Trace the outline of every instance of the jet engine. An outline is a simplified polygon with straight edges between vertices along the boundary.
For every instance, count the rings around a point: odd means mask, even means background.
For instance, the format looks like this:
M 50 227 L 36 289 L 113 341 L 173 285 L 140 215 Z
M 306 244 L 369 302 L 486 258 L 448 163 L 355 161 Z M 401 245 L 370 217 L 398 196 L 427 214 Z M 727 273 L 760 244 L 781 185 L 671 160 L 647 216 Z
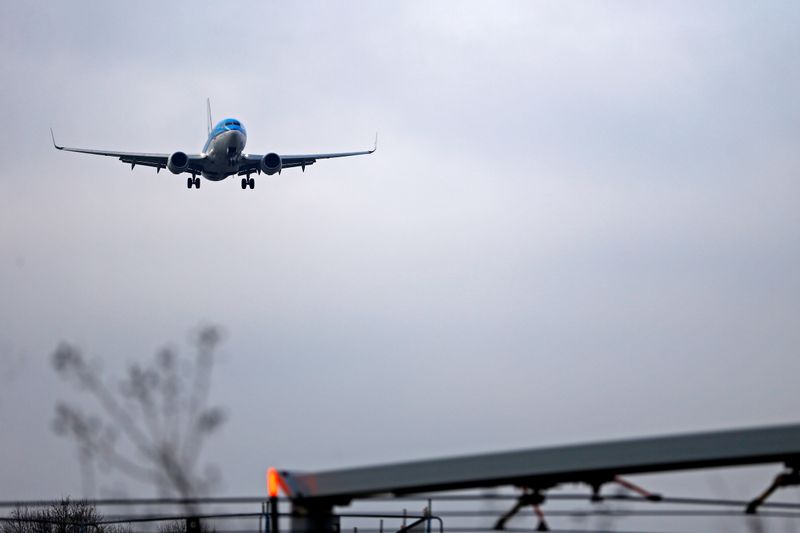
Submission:
M 189 159 L 187 155 L 183 152 L 178 151 L 171 154 L 168 159 L 167 167 L 171 172 L 175 174 L 179 174 L 187 169 L 189 165 Z
M 268 175 L 272 175 L 276 173 L 281 171 L 282 165 L 282 159 L 278 154 L 274 153 L 269 153 L 262 157 L 260 163 L 260 167 L 262 171 Z

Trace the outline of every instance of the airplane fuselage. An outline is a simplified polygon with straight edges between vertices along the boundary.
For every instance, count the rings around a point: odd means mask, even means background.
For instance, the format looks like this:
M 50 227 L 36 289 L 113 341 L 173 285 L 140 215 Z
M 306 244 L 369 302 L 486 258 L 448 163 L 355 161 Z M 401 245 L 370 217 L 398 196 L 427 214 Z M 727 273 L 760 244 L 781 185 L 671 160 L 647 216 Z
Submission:
M 239 166 L 239 161 L 245 146 L 247 138 L 246 131 L 241 122 L 235 119 L 229 118 L 221 121 L 210 132 L 202 153 L 207 162 L 202 173 L 205 178 L 214 181 L 220 181 L 229 176 L 237 173 Z

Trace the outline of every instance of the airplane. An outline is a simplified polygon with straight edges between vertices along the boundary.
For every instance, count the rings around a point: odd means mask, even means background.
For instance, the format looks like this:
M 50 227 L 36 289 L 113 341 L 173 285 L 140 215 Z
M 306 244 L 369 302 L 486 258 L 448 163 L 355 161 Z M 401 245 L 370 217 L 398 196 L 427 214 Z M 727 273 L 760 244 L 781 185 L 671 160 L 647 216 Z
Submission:
M 288 168 L 300 167 L 304 173 L 306 166 L 312 165 L 318 160 L 371 154 L 377 150 L 377 133 L 373 148 L 369 150 L 352 152 L 288 155 L 282 155 L 272 152 L 263 155 L 243 153 L 247 138 L 245 127 L 238 119 L 227 118 L 212 126 L 211 108 L 209 99 L 207 105 L 208 133 L 207 140 L 200 154 L 190 154 L 180 151 L 167 154 L 123 152 L 64 147 L 57 144 L 51 127 L 51 135 L 54 147 L 59 150 L 120 158 L 122 162 L 131 164 L 131 171 L 137 165 L 156 168 L 157 174 L 164 167 L 174 174 L 188 173 L 192 175 L 187 178 L 187 188 L 200 188 L 200 175 L 211 181 L 221 181 L 233 175 L 244 176 L 240 179 L 242 189 L 255 187 L 254 173 L 272 175 Z

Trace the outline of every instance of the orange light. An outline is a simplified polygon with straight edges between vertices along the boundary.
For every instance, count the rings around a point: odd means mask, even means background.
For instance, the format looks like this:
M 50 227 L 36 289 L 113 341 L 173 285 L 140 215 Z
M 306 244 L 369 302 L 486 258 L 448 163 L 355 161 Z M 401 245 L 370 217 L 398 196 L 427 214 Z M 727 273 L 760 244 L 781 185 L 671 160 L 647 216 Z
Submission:
M 273 467 L 269 467 L 267 471 L 267 491 L 269 497 L 276 497 L 279 495 L 279 491 L 280 479 L 278 471 Z

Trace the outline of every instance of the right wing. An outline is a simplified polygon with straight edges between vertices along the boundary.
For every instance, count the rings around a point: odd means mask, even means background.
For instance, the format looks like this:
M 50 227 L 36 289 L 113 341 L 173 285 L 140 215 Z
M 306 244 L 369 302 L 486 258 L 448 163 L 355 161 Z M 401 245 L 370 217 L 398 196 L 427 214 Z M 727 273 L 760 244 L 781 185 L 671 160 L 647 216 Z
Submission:
M 303 172 L 306 166 L 310 166 L 320 159 L 328 159 L 373 154 L 377 149 L 377 132 L 374 144 L 372 149 L 352 152 L 326 153 L 294 155 L 281 155 L 282 169 L 297 167 L 302 167 Z M 263 156 L 255 154 L 250 154 L 242 157 L 238 172 L 239 175 L 248 174 L 254 172 L 260 168 L 260 161 Z
M 156 168 L 157 172 L 166 167 L 170 154 L 144 153 L 129 152 L 107 151 L 78 148 L 74 148 L 57 145 L 51 128 L 51 135 L 54 147 L 59 150 L 113 157 L 119 158 L 120 161 L 131 164 L 131 169 L 138 165 Z M 202 173 L 204 156 L 190 154 L 188 168 L 184 171 L 194 174 Z

